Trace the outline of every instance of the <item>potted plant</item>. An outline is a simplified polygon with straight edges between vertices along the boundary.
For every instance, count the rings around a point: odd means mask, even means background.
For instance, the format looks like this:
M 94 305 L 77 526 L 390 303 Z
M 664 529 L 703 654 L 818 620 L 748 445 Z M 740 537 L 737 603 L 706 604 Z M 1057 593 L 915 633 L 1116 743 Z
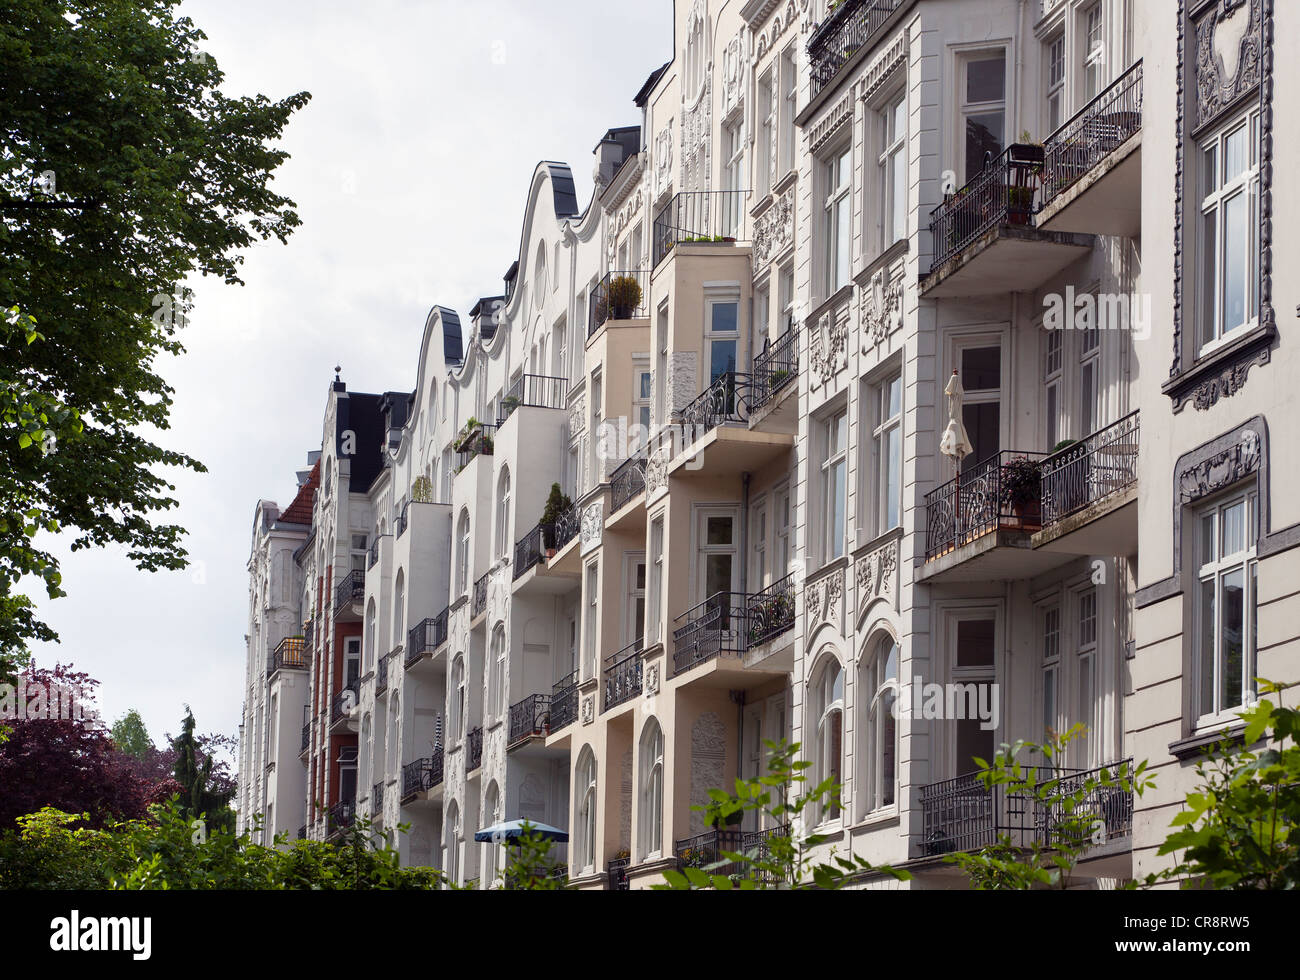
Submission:
M 541 521 L 543 537 L 543 544 L 548 558 L 553 557 L 556 551 L 555 542 L 555 525 L 561 516 L 572 508 L 572 501 L 567 495 L 563 493 L 559 483 L 553 483 L 544 508 Z
M 1001 466 L 1001 498 L 1004 505 L 1009 506 L 1022 527 L 1040 526 L 1041 522 L 1041 463 L 1023 456 L 1016 456 Z
M 607 300 L 611 320 L 630 320 L 641 304 L 642 290 L 634 276 L 615 276 L 610 280 L 607 290 Z
M 426 503 L 432 503 L 432 483 L 428 477 L 422 475 L 413 482 L 412 487 L 411 499 L 415 502 Z
M 472 415 L 466 422 L 459 434 L 458 434 L 455 447 L 458 452 L 465 452 L 467 444 L 471 441 L 472 437 L 479 431 L 481 423 Z
M 507 418 L 520 406 L 521 402 L 520 397 L 513 395 L 509 395 L 503 399 L 502 406 Z
M 1026 225 L 1031 221 L 1034 196 L 1044 171 L 1045 151 L 1042 144 L 1034 141 L 1026 129 L 1021 136 L 1021 142 L 1008 146 L 1007 155 L 1012 181 L 1007 187 L 1007 198 L 1008 218 L 1011 224 Z

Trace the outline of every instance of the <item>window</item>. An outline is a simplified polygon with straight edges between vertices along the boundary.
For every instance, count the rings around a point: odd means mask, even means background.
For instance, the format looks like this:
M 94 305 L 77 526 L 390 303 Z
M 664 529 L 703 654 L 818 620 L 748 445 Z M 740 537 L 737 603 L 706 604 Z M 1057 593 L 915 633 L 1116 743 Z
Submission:
M 597 774 L 596 759 L 588 746 L 583 751 L 577 766 L 575 820 L 576 842 L 575 848 L 576 866 L 584 875 L 594 872 L 596 855 L 597 811 L 596 784 Z
M 497 498 L 496 529 L 496 550 L 498 557 L 503 558 L 507 557 L 510 551 L 510 517 L 511 479 L 508 467 L 503 469 L 499 479 Z
M 458 656 L 453 664 L 451 694 L 452 692 L 452 703 L 450 713 L 450 738 L 453 743 L 458 742 L 465 735 L 467 718 L 466 714 L 467 710 L 465 669 L 463 656 Z
M 898 695 L 898 670 L 901 650 L 892 637 L 885 636 L 876 643 L 863 675 L 864 696 L 870 698 L 866 705 L 865 729 L 866 733 L 865 771 L 862 786 L 862 815 L 894 805 L 896 796 L 897 766 L 897 720 L 895 714 L 895 701 Z
M 1001 449 L 1001 408 L 1002 348 L 996 344 L 987 344 L 981 340 L 970 346 L 964 346 L 958 350 L 962 386 L 965 391 L 963 402 L 963 420 L 973 451 L 962 461 L 962 473 L 966 472 L 985 462 Z
M 823 255 L 825 274 L 826 296 L 832 294 L 849 283 L 851 275 L 851 239 L 852 235 L 851 196 L 852 151 L 847 145 L 822 164 L 826 196 L 823 207 Z
M 643 447 L 650 431 L 651 417 L 652 374 L 644 358 L 635 358 L 634 363 L 634 394 L 632 402 L 634 418 L 634 423 L 641 428 L 633 434 L 633 444 L 629 446 L 629 451 L 635 453 Z
M 661 728 L 655 719 L 651 718 L 647 723 L 641 739 L 640 756 L 640 795 L 638 821 L 640 856 L 643 861 L 661 856 L 663 845 L 664 736 Z
M 754 325 L 752 347 L 752 354 L 756 357 L 764 351 L 770 341 L 769 329 L 771 296 L 769 286 L 765 285 L 755 291 L 753 303 L 753 321 Z
M 1099 334 L 1094 322 L 1079 334 L 1080 341 L 1079 392 L 1079 414 L 1078 438 L 1082 439 L 1099 429 L 1099 391 L 1100 349 Z
M 1048 740 L 1055 734 L 1062 733 L 1068 727 L 1063 725 L 1059 713 L 1061 633 L 1061 609 L 1059 602 L 1038 608 L 1038 628 L 1041 653 L 1042 713 L 1043 737 Z
M 697 573 L 698 601 L 702 602 L 716 596 L 724 617 L 729 614 L 730 602 L 726 594 L 736 590 L 738 583 L 737 542 L 738 511 L 734 509 L 711 509 L 700 510 L 697 534 L 699 567 Z
M 470 523 L 468 511 L 463 509 L 459 521 L 457 556 L 457 567 L 456 586 L 458 595 L 465 595 L 468 589 L 470 565 Z
M 794 573 L 791 543 L 792 513 L 792 502 L 789 488 L 787 484 L 774 492 L 774 520 L 775 566 L 781 578 Z
M 1065 36 L 1062 32 L 1047 42 L 1047 84 L 1046 88 L 1047 98 L 1046 110 L 1047 116 L 1047 133 L 1053 133 L 1065 122 Z
M 881 151 L 878 159 L 881 209 L 881 248 L 887 248 L 907 235 L 908 172 L 906 147 L 907 129 L 907 100 L 904 94 L 887 107 L 880 115 L 881 137 Z
M 1050 449 L 1055 449 L 1063 439 L 1061 420 L 1062 405 L 1063 365 L 1062 348 L 1063 330 L 1046 330 L 1043 334 L 1044 338 L 1043 379 L 1045 404 L 1046 444 Z
M 1259 115 L 1256 110 L 1235 121 L 1202 144 L 1200 160 L 1202 188 L 1200 247 L 1200 351 L 1205 354 L 1235 331 L 1253 324 L 1258 316 L 1259 220 Z
M 965 703 L 965 717 L 955 720 L 955 775 L 964 775 L 978 770 L 974 758 L 991 759 L 996 742 L 994 727 L 986 727 L 992 719 L 982 720 L 976 707 L 990 705 L 998 690 L 994 683 L 996 659 L 996 624 L 993 618 L 982 615 L 964 617 L 955 621 L 955 661 L 949 674 L 953 685 L 962 685 L 968 693 Z
M 746 188 L 745 145 L 743 116 L 733 124 L 723 126 L 723 171 L 722 176 L 723 190 L 731 192 L 723 196 L 722 235 L 733 238 L 739 238 L 744 205 L 743 192 Z
M 392 625 L 392 635 L 390 650 L 395 649 L 403 643 L 405 622 L 405 608 L 404 604 L 405 590 L 404 570 L 399 570 L 395 583 L 394 596 L 394 609 Z
M 1084 36 L 1082 73 L 1083 81 L 1083 102 L 1090 102 L 1102 93 L 1103 87 L 1103 74 L 1105 66 L 1105 53 L 1103 3 L 1098 2 L 1083 14 Z
M 784 333 L 793 330 L 795 323 L 795 306 L 794 269 L 792 263 L 781 268 L 779 275 L 779 298 L 781 314 L 781 326 Z
M 507 649 L 505 631 L 503 626 L 498 625 L 493 632 L 491 647 L 489 672 L 489 712 L 493 718 L 500 719 L 505 715 L 505 693 L 506 653 Z
M 872 388 L 873 407 L 872 471 L 875 475 L 874 508 L 869 525 L 876 535 L 901 526 L 902 496 L 902 411 L 903 389 L 901 372 L 896 372 Z
M 1094 748 L 1098 743 L 1097 733 L 1096 688 L 1098 652 L 1098 599 L 1096 589 L 1090 588 L 1075 595 L 1075 605 L 1077 616 L 1077 681 L 1076 691 L 1078 700 L 1076 717 L 1085 729 L 1071 747 L 1075 755 L 1075 761 L 1078 768 L 1088 769 L 1095 765 Z
M 752 568 L 751 577 L 752 592 L 760 590 L 769 585 L 768 576 L 769 568 L 767 547 L 768 525 L 768 511 L 766 499 L 754 503 L 751 511 L 750 548 Z
M 968 183 L 983 170 L 986 162 L 999 156 L 1004 148 L 1006 105 L 1006 53 L 1002 50 L 964 57 L 961 63 L 960 113 L 963 157 L 960 172 L 964 174 L 964 182 Z
M 664 519 L 661 514 L 652 521 L 650 531 L 650 577 L 648 595 L 649 622 L 646 640 L 648 645 L 661 641 L 661 628 L 660 624 L 662 616 L 664 571 Z
M 586 567 L 586 612 L 584 629 L 583 656 L 583 678 L 589 679 L 595 676 L 599 638 L 598 632 L 599 618 L 599 564 L 594 562 Z
M 369 658 L 377 665 L 381 656 L 377 649 L 376 620 L 377 616 L 375 599 L 371 598 L 367 607 L 365 633 L 365 647 L 369 652 Z
M 778 170 L 781 177 L 795 168 L 795 150 L 797 134 L 795 124 L 798 86 L 795 46 L 791 44 L 781 56 L 779 81 L 782 93 L 778 154 Z
M 759 121 L 759 129 L 755 145 L 755 160 L 756 192 L 762 198 L 770 193 L 773 182 L 772 161 L 777 125 L 777 100 L 776 79 L 777 71 L 773 67 L 759 79 L 757 92 L 758 96 L 757 117 Z
M 817 676 L 812 703 L 816 727 L 815 746 L 815 782 L 820 783 L 828 779 L 840 781 L 842 758 L 844 681 L 841 665 L 834 659 L 829 657 Z M 839 818 L 839 806 L 821 807 L 815 816 L 819 824 Z
M 625 642 L 629 644 L 642 639 L 645 633 L 647 572 L 646 555 L 638 553 L 628 555 L 626 561 L 627 595 L 628 603 L 625 620 Z
M 1198 588 L 1195 601 L 1196 701 L 1200 725 L 1224 722 L 1252 698 L 1256 650 L 1257 567 L 1256 548 L 1259 532 L 1258 496 L 1253 489 L 1217 503 L 1201 511 L 1197 524 Z
M 489 786 L 485 795 L 484 808 L 485 826 L 494 827 L 502 822 L 502 815 L 500 793 L 497 785 L 494 780 Z M 488 844 L 488 873 L 483 877 L 488 887 L 496 886 L 497 882 L 497 876 L 500 870 L 503 847 L 494 841 Z
M 456 885 L 460 884 L 460 826 L 459 809 L 457 803 L 453 800 L 448 806 L 446 841 L 446 852 L 445 867 L 449 883 Z
M 848 423 L 847 412 L 841 411 L 822 424 L 823 461 L 821 469 L 824 522 L 823 559 L 828 562 L 844 555 L 846 544 L 846 490 Z
M 726 374 L 731 374 L 736 371 L 739 334 L 739 304 L 737 300 L 712 300 L 708 302 L 707 340 L 709 355 L 710 385 Z
M 367 560 L 368 536 L 364 534 L 351 534 L 350 570 L 363 572 L 366 570 Z

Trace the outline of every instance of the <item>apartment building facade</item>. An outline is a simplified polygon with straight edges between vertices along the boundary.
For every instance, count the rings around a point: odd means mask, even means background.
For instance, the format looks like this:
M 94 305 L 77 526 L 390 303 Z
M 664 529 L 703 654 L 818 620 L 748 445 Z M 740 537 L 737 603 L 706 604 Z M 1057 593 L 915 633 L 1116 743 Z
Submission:
M 1290 146 L 1271 121 L 1285 69 L 1273 62 L 1273 40 L 1293 16 L 1268 0 L 844 0 L 695 1 L 676 5 L 672 57 L 635 95 L 639 124 L 607 131 L 596 146 L 596 189 L 581 209 L 567 165 L 539 163 L 527 193 L 519 247 L 500 294 L 478 300 L 465 332 L 453 311 L 435 307 L 425 326 L 415 391 L 363 397 L 331 390 L 311 537 L 300 556 L 313 655 L 305 755 L 311 837 L 339 832 L 360 811 L 397 836 L 403 859 L 488 885 L 499 878 L 503 850 L 474 833 L 515 817 L 564 828 L 569 880 L 578 888 L 648 888 L 668 869 L 759 846 L 771 828 L 752 816 L 727 829 L 705 826 L 707 791 L 765 771 L 765 738 L 798 741 L 815 777 L 842 781 L 840 804 L 808 816 L 830 847 L 913 870 L 912 887 L 963 887 L 947 856 L 1007 836 L 1025 847 L 1049 832 L 1050 817 L 983 790 L 971 773 L 1002 744 L 1081 728 L 1058 763 L 1072 779 L 1129 758 L 1151 762 L 1159 788 L 1141 797 L 1101 790 L 1090 799 L 1101 833 L 1078 873 L 1080 887 L 1104 887 L 1149 870 L 1202 747 L 1225 734 L 1258 675 L 1294 681 L 1300 662 L 1287 585 L 1297 518 L 1268 482 L 1297 466 L 1267 423 L 1290 405 L 1272 270 L 1287 252 L 1271 168 Z M 366 425 L 337 420 L 346 404 Z

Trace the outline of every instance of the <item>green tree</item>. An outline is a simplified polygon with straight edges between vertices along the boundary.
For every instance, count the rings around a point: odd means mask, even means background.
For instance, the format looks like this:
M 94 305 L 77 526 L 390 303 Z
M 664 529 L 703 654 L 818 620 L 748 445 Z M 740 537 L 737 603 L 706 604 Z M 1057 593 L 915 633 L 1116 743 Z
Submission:
M 215 789 L 212 785 L 213 757 L 202 753 L 195 735 L 195 719 L 187 704 L 181 733 L 172 744 L 176 754 L 174 777 L 181 788 L 180 808 L 182 813 L 191 820 L 200 819 L 205 820 L 209 828 L 231 830 L 234 825 L 234 814 L 228 805 L 233 795 L 232 791 Z
M 1146 877 L 1146 884 L 1179 877 L 1184 887 L 1209 887 L 1234 890 L 1279 890 L 1300 888 L 1300 744 L 1300 712 L 1262 700 L 1238 714 L 1246 723 L 1242 747 L 1235 749 L 1225 741 L 1212 748 L 1196 768 L 1201 787 L 1187 795 L 1185 809 L 1172 820 L 1173 830 L 1157 852 L 1161 855 L 1183 855 L 1175 866 L 1159 874 Z M 1260 695 L 1278 695 L 1297 684 L 1284 685 L 1258 679 Z
M 43 575 L 48 595 L 60 596 L 57 560 L 31 543 L 37 529 L 73 531 L 72 550 L 118 543 L 142 571 L 185 568 L 182 527 L 160 521 L 159 515 L 176 506 L 166 468 L 205 469 L 195 458 L 157 445 L 145 434 L 168 429 L 173 391 L 155 370 L 161 356 L 182 351 L 179 334 L 192 303 L 181 285 L 196 272 L 238 285 L 243 248 L 273 237 L 283 243 L 300 222 L 292 201 L 271 191 L 271 177 L 288 155 L 275 145 L 292 113 L 308 103 L 307 92 L 276 101 L 260 96 L 231 98 L 219 90 L 224 77 L 212 55 L 201 50 L 206 37 L 189 18 L 176 16 L 177 0 L 7 0 L 0 8 L 0 309 L 20 305 L 40 318 L 44 340 L 33 345 L 29 331 L 0 331 L 0 397 L 24 425 L 26 392 L 40 392 L 81 418 L 76 452 L 31 452 L 6 412 L 0 437 L 0 608 L 0 654 L 12 654 L 27 641 L 57 638 L 12 588 L 21 575 Z
M 836 890 L 869 873 L 886 874 L 904 882 L 912 877 L 906 870 L 874 865 L 850 852 L 847 856 L 832 849 L 829 861 L 818 861 L 815 850 L 825 843 L 827 837 L 801 829 L 816 815 L 840 807 L 841 784 L 832 777 L 805 789 L 806 771 L 813 763 L 797 759 L 801 744 L 764 740 L 769 753 L 768 775 L 756 778 L 737 779 L 733 795 L 719 789 L 709 789 L 711 803 L 691 807 L 705 813 L 708 824 L 719 828 L 746 811 L 762 814 L 773 829 L 759 846 L 745 852 L 706 848 L 690 858 L 682 871 L 664 871 L 665 884 L 654 886 L 659 889 L 684 890 L 711 888 L 720 890 L 811 889 Z
M 156 748 L 138 711 L 132 708 L 111 726 L 111 735 L 114 746 L 117 750 L 137 758 L 143 758 Z
M 507 864 L 500 879 L 505 890 L 565 890 L 568 886 L 568 880 L 564 868 L 552 857 L 552 842 L 534 829 L 525 820 L 521 836 L 509 844 Z

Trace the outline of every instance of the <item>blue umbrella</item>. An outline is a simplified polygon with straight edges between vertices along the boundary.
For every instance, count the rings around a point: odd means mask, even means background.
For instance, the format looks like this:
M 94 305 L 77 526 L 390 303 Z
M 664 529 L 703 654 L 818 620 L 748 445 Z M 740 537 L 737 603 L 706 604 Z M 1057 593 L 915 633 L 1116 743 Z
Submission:
M 517 819 L 496 824 L 475 833 L 474 838 L 476 842 L 498 843 L 508 841 L 516 841 L 525 835 L 526 829 L 546 840 L 561 842 L 567 842 L 570 836 L 563 831 L 545 824 L 525 821 Z

